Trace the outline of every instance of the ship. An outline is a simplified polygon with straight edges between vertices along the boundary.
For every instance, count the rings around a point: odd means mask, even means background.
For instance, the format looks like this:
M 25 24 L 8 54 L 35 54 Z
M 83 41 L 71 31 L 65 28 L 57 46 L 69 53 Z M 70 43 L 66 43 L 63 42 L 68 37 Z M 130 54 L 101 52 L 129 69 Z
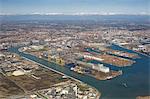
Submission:
M 122 83 L 123 86 L 127 88 L 128 87 L 126 83 Z

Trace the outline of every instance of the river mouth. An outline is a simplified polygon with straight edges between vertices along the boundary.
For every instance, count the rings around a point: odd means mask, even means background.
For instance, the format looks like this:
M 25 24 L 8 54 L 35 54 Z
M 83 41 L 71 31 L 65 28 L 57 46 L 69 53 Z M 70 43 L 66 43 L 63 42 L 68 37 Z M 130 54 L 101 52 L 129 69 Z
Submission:
M 46 66 L 54 69 L 72 77 L 82 81 L 94 87 L 102 93 L 101 99 L 134 99 L 138 96 L 141 96 L 150 95 L 149 89 L 150 85 L 149 78 L 149 69 L 150 71 L 149 62 L 149 57 L 138 53 L 138 55 L 142 58 L 134 59 L 137 62 L 135 63 L 130 67 L 126 67 L 122 68 L 123 72 L 123 75 L 117 77 L 110 80 L 103 81 L 97 80 L 94 78 L 84 75 L 77 74 L 69 70 L 70 69 L 63 68 L 54 64 L 50 64 L 49 62 L 42 60 L 34 56 L 28 54 L 22 53 L 24 52 L 19 52 L 17 47 L 15 48 L 10 48 L 9 51 L 12 52 L 19 54 L 21 56 L 37 62 Z M 137 53 L 131 50 L 126 49 L 113 44 L 112 47 L 114 49 L 120 50 L 133 53 Z

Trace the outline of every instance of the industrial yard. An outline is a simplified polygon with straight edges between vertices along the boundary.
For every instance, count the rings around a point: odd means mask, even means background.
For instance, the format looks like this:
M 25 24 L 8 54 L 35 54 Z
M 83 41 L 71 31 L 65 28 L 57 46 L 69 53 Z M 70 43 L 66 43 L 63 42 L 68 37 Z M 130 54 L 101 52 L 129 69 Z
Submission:
M 101 48 L 99 44 L 99 46 L 102 50 L 102 52 L 99 51 L 101 50 L 96 50 L 97 45 L 94 42 L 92 47 L 91 45 L 91 48 L 88 46 L 83 45 L 83 47 L 79 46 L 76 46 L 70 50 L 68 48 L 67 50 L 71 53 L 66 53 L 65 49 L 61 48 L 57 48 L 55 51 L 53 48 L 53 50 L 49 47 L 45 45 L 37 45 L 20 48 L 20 51 L 23 51 L 24 53 L 28 53 L 38 57 L 46 60 L 50 62 L 53 62 L 61 66 L 63 66 L 70 69 L 72 71 L 76 72 L 80 74 L 88 75 L 100 80 L 105 80 L 109 79 L 122 75 L 122 71 L 118 71 L 112 70 L 108 67 L 107 67 L 102 64 L 87 63 L 89 62 L 87 61 L 91 61 L 93 60 L 112 65 L 119 67 L 122 67 L 131 66 L 135 61 L 121 57 L 112 55 L 113 54 L 127 57 L 134 58 L 138 58 L 138 55 L 129 53 L 111 49 L 106 46 L 101 45 Z M 83 60 L 79 61 L 80 58 L 83 58 Z M 87 50 L 87 48 L 89 49 L 93 49 L 91 50 Z M 73 52 L 71 51 L 72 49 L 73 51 Z M 90 45 L 92 44 L 91 42 Z M 71 56 L 71 61 L 70 59 Z M 89 45 L 88 43 L 87 45 Z M 120 55 L 119 53 L 120 52 Z
M 23 90 L 18 87 L 18 85 L 17 85 L 6 77 L 0 73 L 0 99 L 5 99 L 10 96 L 19 95 L 21 95 L 25 92 Z
M 133 57 L 133 59 L 137 58 L 141 58 L 136 54 L 135 54 L 127 52 L 116 50 L 110 49 L 112 48 L 108 48 L 103 51 L 106 51 L 106 53 L 119 56 L 130 58 L 132 59 Z
M 102 62 L 106 63 L 117 66 L 121 67 L 130 66 L 134 63 L 134 61 L 127 59 L 122 58 L 110 55 L 100 55 L 99 57 L 103 59 Z
M 99 99 L 100 95 L 100 94 L 96 89 L 81 82 L 77 80 L 70 78 L 63 74 L 57 73 L 56 72 L 46 68 L 44 68 L 38 64 L 25 59 L 16 54 L 7 52 L 4 52 L 0 54 L 1 55 L 0 60 L 1 62 L 0 67 L 1 65 L 0 72 L 0 98 L 2 99 L 6 99 L 6 97 L 11 99 L 22 98 L 32 99 L 32 98 L 36 99 L 39 98 L 43 98 L 47 97 L 49 99 L 49 97 L 58 98 L 66 98 L 73 97 L 73 99 L 79 98 L 77 99 L 82 99 L 85 97 L 87 97 L 87 93 L 89 94 L 88 98 L 92 98 Z M 54 87 L 56 91 L 57 89 L 59 93 L 59 94 L 53 93 L 54 91 Z M 44 92 L 47 90 L 49 92 Z M 84 91 L 84 87 L 86 88 Z M 50 93 L 52 94 L 47 94 Z
M 8 78 L 12 80 L 20 86 L 26 91 L 35 91 L 50 87 L 55 84 L 58 83 L 63 82 L 68 80 L 66 79 L 62 79 L 62 75 L 56 74 L 56 73 L 49 70 L 42 68 L 38 68 L 40 69 L 37 69 L 30 74 L 26 75 L 16 76 L 9 76 Z

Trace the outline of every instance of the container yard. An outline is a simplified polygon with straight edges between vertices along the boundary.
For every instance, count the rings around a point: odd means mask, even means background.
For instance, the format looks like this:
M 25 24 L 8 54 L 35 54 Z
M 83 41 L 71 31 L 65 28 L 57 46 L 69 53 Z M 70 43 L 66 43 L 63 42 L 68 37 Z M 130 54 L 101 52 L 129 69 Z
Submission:
M 127 59 L 114 56 L 105 54 L 106 55 L 100 55 L 99 57 L 103 59 L 102 62 L 113 65 L 120 67 L 130 66 L 134 63 L 136 62 L 128 59 Z
M 97 64 L 89 63 L 81 61 L 76 61 L 76 63 L 78 64 L 70 69 L 80 74 L 83 74 L 91 76 L 99 80 L 105 80 L 113 78 L 122 74 L 122 71 L 114 71 L 109 69 L 109 67 L 107 67 L 102 64 Z
M 140 57 L 138 55 L 134 53 L 135 54 L 131 53 L 122 51 L 110 49 L 111 48 L 106 48 L 104 51 L 109 54 L 120 56 L 130 58 L 135 58 L 133 59 L 138 58 Z
M 120 67 L 129 66 L 133 64 L 134 62 L 134 61 L 127 59 L 119 57 L 118 56 L 124 56 L 126 55 L 134 57 L 136 55 L 134 55 L 127 53 L 127 54 L 123 52 L 116 50 L 109 50 L 109 49 L 105 47 L 101 47 L 101 51 L 94 47 L 90 48 L 87 46 L 80 46 L 78 50 L 79 51 L 69 52 L 63 53 L 62 55 L 60 54 L 56 54 L 57 49 L 56 51 L 52 50 L 51 50 L 47 48 L 47 50 L 42 50 L 42 49 L 41 45 L 40 48 L 37 48 L 33 46 L 35 48 L 39 50 L 34 51 L 30 50 L 31 46 L 27 51 L 27 52 L 35 55 L 38 57 L 45 59 L 51 62 L 53 62 L 60 65 L 60 66 L 64 66 L 75 72 L 80 74 L 87 75 L 91 76 L 99 80 L 105 80 L 113 78 L 122 74 L 122 71 L 118 71 L 112 70 L 108 67 L 107 67 L 102 64 L 96 64 L 90 63 L 86 60 L 94 60 L 113 65 Z M 82 58 L 84 59 L 83 61 L 76 59 L 78 58 Z M 115 55 L 119 55 L 117 56 L 113 56 Z M 115 54 L 114 55 L 110 55 L 113 54 Z M 69 59 L 71 58 L 72 60 Z
M 89 52 L 90 53 L 86 52 L 83 52 L 79 54 L 78 55 L 88 60 L 94 60 L 109 64 L 121 67 L 128 66 L 132 65 L 134 62 L 134 61 L 127 59 L 119 57 L 113 55 L 105 54 L 93 54 Z

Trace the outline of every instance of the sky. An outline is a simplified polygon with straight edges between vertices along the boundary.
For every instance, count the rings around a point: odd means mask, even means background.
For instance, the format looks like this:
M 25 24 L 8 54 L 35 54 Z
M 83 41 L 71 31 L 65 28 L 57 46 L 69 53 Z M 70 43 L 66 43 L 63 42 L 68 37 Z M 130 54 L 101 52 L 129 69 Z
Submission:
M 0 0 L 0 14 L 148 14 L 150 13 L 149 9 L 150 11 L 149 5 L 150 7 L 150 0 Z

